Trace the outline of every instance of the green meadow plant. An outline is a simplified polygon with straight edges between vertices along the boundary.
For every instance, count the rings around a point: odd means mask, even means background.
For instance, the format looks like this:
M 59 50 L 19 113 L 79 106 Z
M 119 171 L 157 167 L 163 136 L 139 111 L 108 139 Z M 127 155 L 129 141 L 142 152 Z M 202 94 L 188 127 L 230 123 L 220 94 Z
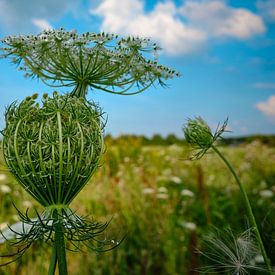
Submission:
M 179 74 L 173 70 L 158 64 L 157 55 L 159 47 L 148 39 L 134 37 L 120 38 L 112 34 L 98 33 L 86 33 L 79 36 L 76 31 L 66 31 L 62 29 L 44 31 L 38 35 L 16 36 L 9 36 L 3 39 L 2 58 L 9 58 L 20 70 L 25 72 L 25 76 L 40 79 L 46 84 L 52 87 L 72 87 L 70 92 L 62 95 L 55 91 L 52 96 L 44 94 L 40 103 L 37 99 L 38 95 L 29 96 L 21 102 L 14 102 L 7 109 L 5 114 L 6 126 L 2 132 L 3 138 L 2 147 L 6 164 L 18 183 L 38 202 L 45 208 L 41 214 L 36 210 L 37 217 L 31 218 L 26 210 L 25 214 L 17 210 L 21 220 L 19 225 L 9 227 L 8 231 L 3 231 L 1 236 L 16 248 L 16 252 L 7 256 L 13 256 L 12 262 L 22 256 L 34 241 L 41 240 L 48 243 L 52 246 L 52 254 L 48 274 L 54 274 L 58 263 L 59 274 L 63 275 L 67 274 L 66 250 L 81 250 L 83 246 L 96 252 L 111 250 L 121 242 L 104 237 L 104 231 L 109 223 L 99 223 L 79 215 L 70 208 L 70 204 L 91 178 L 99 166 L 104 149 L 103 129 L 105 124 L 101 108 L 96 104 L 85 99 L 89 88 L 116 94 L 127 95 L 141 93 L 157 81 L 160 85 L 164 85 L 165 80 Z
M 194 149 L 194 154 L 189 158 L 194 159 L 200 159 L 211 149 L 218 155 L 225 164 L 233 176 L 240 190 L 246 209 L 250 224 L 255 232 L 255 236 L 259 246 L 266 265 L 268 270 L 270 274 L 273 274 L 269 259 L 266 252 L 256 221 L 251 205 L 244 186 L 232 165 L 220 150 L 216 146 L 215 142 L 222 137 L 222 135 L 226 130 L 228 119 L 220 126 L 219 125 L 213 134 L 207 123 L 200 117 L 197 117 L 193 119 L 188 119 L 186 124 L 183 130 L 187 143 Z M 233 274 L 244 274 L 239 272 Z

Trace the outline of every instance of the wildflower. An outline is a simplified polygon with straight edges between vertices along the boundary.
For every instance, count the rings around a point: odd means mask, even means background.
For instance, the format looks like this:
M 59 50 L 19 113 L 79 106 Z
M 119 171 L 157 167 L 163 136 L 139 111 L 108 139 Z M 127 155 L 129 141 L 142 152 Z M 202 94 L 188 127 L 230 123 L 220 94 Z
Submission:
M 2 184 L 1 186 L 0 184 L 0 191 L 4 194 L 10 193 L 11 192 L 11 188 L 7 185 Z
M 273 191 L 271 190 L 261 190 L 259 194 L 260 194 L 261 197 L 265 198 L 269 198 L 273 197 Z
M 230 171 L 239 187 L 241 193 L 243 197 L 244 202 L 247 212 L 249 220 L 251 224 L 255 230 L 255 234 L 267 267 L 270 273 L 272 273 L 270 262 L 265 249 L 253 212 L 250 202 L 243 184 L 242 183 L 236 172 L 231 164 L 217 148 L 214 144 L 217 139 L 221 138 L 221 136 L 226 130 L 228 120 L 226 120 L 221 127 L 218 126 L 214 134 L 212 134 L 211 129 L 203 119 L 198 117 L 194 119 L 189 119 L 187 124 L 183 130 L 185 135 L 186 141 L 196 150 L 191 159 L 198 159 L 202 157 L 210 148 L 220 157 Z
M 159 199 L 163 199 L 164 200 L 168 199 L 169 195 L 168 197 L 168 194 L 164 193 L 158 193 L 157 195 L 156 193 L 156 198 Z
M 170 179 L 173 183 L 178 184 L 180 184 L 182 182 L 180 178 L 176 176 L 172 176 Z
M 16 177 L 24 189 L 42 205 L 46 207 L 57 204 L 68 205 L 84 186 L 98 167 L 103 151 L 103 124 L 101 116 L 101 111 L 95 103 L 83 101 L 79 98 L 68 95 L 58 95 L 56 92 L 55 95 L 42 100 L 42 107 L 35 102 L 35 96 L 25 99 L 19 104 L 13 104 L 6 110 L 6 127 L 3 132 L 3 147 L 6 162 L 11 171 Z M 5 190 L 9 191 L 5 186 Z M 11 147 L 15 149 L 10 150 Z
M 217 139 L 221 137 L 226 128 L 228 120 L 225 120 L 225 121 L 221 127 L 217 127 L 215 133 L 213 133 L 208 125 L 201 117 L 198 117 L 194 119 L 188 119 L 187 123 L 183 129 L 184 134 L 185 136 L 186 142 L 194 148 L 195 152 L 195 154 L 190 158 L 193 159 L 198 159 L 202 157 L 214 143 Z
M 145 188 L 142 190 L 143 194 L 151 194 L 155 193 L 155 190 L 152 188 Z
M 186 189 L 184 189 L 181 191 L 181 195 L 183 196 L 190 197 L 194 197 L 194 193 L 190 190 Z
M 162 186 L 163 187 L 159 187 L 158 190 L 159 193 L 167 193 L 168 191 L 166 187 Z
M 161 85 L 164 85 L 164 81 L 175 76 L 179 76 L 178 72 L 158 64 L 156 52 L 160 49 L 148 39 L 133 37 L 119 38 L 115 34 L 97 33 L 78 34 L 75 30 L 66 32 L 63 28 L 58 30 L 50 30 L 44 31 L 38 35 L 18 36 L 10 36 L 3 38 L 2 43 L 7 46 L 2 49 L 2 57 L 10 58 L 15 65 L 20 65 L 18 69 L 24 72 L 26 77 L 35 77 L 39 78 L 46 84 L 52 86 L 61 84 L 64 86 L 75 86 L 71 94 L 81 97 L 85 97 L 88 87 L 116 94 L 136 94 L 144 91 L 156 81 Z M 146 58 L 141 54 L 145 51 L 152 54 L 152 58 Z M 131 89 L 136 85 L 136 90 Z
M 181 222 L 181 224 L 180 222 L 181 226 L 188 230 L 192 231 L 196 230 L 197 227 L 195 223 L 191 222 Z
M 7 178 L 8 177 L 4 174 L 0 174 L 0 181 L 5 181 Z

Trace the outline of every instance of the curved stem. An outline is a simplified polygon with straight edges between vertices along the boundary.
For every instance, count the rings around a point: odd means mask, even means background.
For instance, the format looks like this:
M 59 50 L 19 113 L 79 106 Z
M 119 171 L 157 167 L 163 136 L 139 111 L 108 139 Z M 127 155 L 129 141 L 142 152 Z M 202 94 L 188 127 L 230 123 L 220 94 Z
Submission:
M 67 275 L 67 269 L 66 254 L 65 247 L 64 232 L 63 227 L 62 220 L 60 217 L 57 209 L 55 209 L 53 213 L 54 223 L 55 223 L 54 227 L 55 233 L 55 237 L 54 244 L 56 252 L 58 263 L 59 275 Z
M 244 187 L 241 182 L 239 178 L 231 164 L 223 155 L 213 144 L 212 148 L 217 154 L 224 162 L 232 174 L 236 181 L 239 187 L 244 200 L 249 219 L 249 220 L 251 224 L 254 228 L 257 240 L 259 245 L 266 265 L 270 274 L 274 274 L 271 267 L 269 258 L 268 257 L 261 237 L 259 231 L 251 205 L 248 197 Z
M 48 275 L 54 275 L 55 273 L 57 261 L 57 255 L 56 250 L 54 245 L 53 244 L 52 251 L 50 262 L 48 273 Z

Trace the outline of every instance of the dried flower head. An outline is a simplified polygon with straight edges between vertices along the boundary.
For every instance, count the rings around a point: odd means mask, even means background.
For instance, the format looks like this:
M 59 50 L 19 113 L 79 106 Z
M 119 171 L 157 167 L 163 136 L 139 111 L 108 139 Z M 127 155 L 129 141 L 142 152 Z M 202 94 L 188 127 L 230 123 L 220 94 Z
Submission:
M 119 94 L 133 94 L 142 92 L 150 86 L 157 80 L 160 84 L 164 84 L 164 80 L 180 75 L 176 71 L 158 64 L 157 56 L 157 52 L 160 48 L 148 39 L 134 37 L 118 38 L 117 35 L 105 33 L 89 33 L 79 34 L 75 31 L 66 31 L 62 28 L 59 30 L 48 30 L 44 31 L 38 35 L 29 35 L 9 36 L 2 39 L 2 43 L 6 46 L 0 49 L 3 51 L 2 57 L 7 57 L 11 59 L 12 63 L 16 64 L 20 70 L 24 71 L 26 77 L 37 77 L 50 86 L 74 86 L 72 94 L 83 97 L 86 95 L 88 87 L 101 90 L 107 92 Z M 149 59 L 151 52 L 154 55 Z
M 260 254 L 260 250 L 256 243 L 254 233 L 252 229 L 249 229 L 240 234 L 236 236 L 233 233 L 230 229 L 226 230 L 216 230 L 204 238 L 204 243 L 205 251 L 201 252 L 202 256 L 210 265 L 205 266 L 200 269 L 203 274 L 234 274 L 238 275 L 249 274 L 253 270 L 257 270 L 263 272 L 260 274 L 267 272 L 265 268 L 255 265 L 255 258 Z
M 215 132 L 213 134 L 207 123 L 200 117 L 196 117 L 195 119 L 189 119 L 188 118 L 187 123 L 183 129 L 184 134 L 187 142 L 190 145 L 195 149 L 195 154 L 190 158 L 193 159 L 198 159 L 202 157 L 214 143 L 217 139 L 221 138 L 221 136 L 226 130 L 228 119 L 226 119 L 222 125 L 223 126 L 218 126 Z

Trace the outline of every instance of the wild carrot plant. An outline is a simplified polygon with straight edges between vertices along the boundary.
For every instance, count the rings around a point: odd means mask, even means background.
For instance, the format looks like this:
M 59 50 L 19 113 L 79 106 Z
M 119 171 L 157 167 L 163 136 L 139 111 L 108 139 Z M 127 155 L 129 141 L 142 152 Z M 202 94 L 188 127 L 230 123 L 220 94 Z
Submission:
M 216 141 L 222 137 L 222 135 L 226 130 L 228 119 L 222 125 L 217 127 L 216 131 L 213 134 L 208 124 L 200 117 L 196 117 L 198 118 L 188 120 L 183 130 L 187 143 L 192 146 L 195 151 L 191 158 L 192 159 L 199 159 L 205 155 L 209 149 L 212 149 L 221 159 L 225 164 L 233 176 L 240 190 L 246 209 L 250 224 L 255 232 L 255 235 L 263 257 L 268 270 L 270 274 L 273 274 L 269 259 L 266 252 L 256 221 L 255 217 L 253 213 L 251 205 L 244 186 L 232 165 L 224 155 L 217 147 L 215 144 Z M 241 272 L 233 274 L 241 274 Z
M 7 166 L 18 182 L 32 197 L 44 207 L 42 214 L 36 211 L 37 217 L 29 218 L 28 210 L 25 214 L 17 210 L 21 220 L 21 230 L 13 232 L 16 238 L 8 241 L 17 249 L 11 262 L 22 256 L 34 241 L 42 240 L 52 245 L 52 253 L 48 274 L 54 274 L 58 262 L 59 274 L 63 275 L 67 274 L 66 247 L 71 250 L 78 250 L 85 246 L 95 252 L 101 252 L 114 248 L 121 242 L 107 239 L 102 235 L 108 224 L 92 221 L 75 213 L 69 205 L 91 178 L 99 166 L 101 157 L 104 151 L 103 130 L 105 124 L 100 106 L 85 99 L 89 88 L 116 94 L 127 95 L 141 93 L 157 81 L 164 86 L 164 81 L 178 74 L 173 70 L 158 64 L 157 55 L 159 47 L 148 39 L 130 37 L 119 39 L 118 36 L 102 33 L 86 33 L 79 36 L 76 31 L 67 31 L 62 29 L 45 31 L 38 35 L 16 36 L 10 36 L 3 39 L 2 57 L 8 58 L 28 77 L 39 78 L 47 85 L 57 87 L 72 87 L 70 93 L 62 95 L 55 91 L 52 96 L 44 93 L 41 104 L 36 101 L 38 94 L 28 97 L 19 103 L 13 103 L 6 109 L 6 128 L 2 131 L 3 137 L 3 153 Z M 7 239 L 7 233 L 2 232 L 3 237 Z

